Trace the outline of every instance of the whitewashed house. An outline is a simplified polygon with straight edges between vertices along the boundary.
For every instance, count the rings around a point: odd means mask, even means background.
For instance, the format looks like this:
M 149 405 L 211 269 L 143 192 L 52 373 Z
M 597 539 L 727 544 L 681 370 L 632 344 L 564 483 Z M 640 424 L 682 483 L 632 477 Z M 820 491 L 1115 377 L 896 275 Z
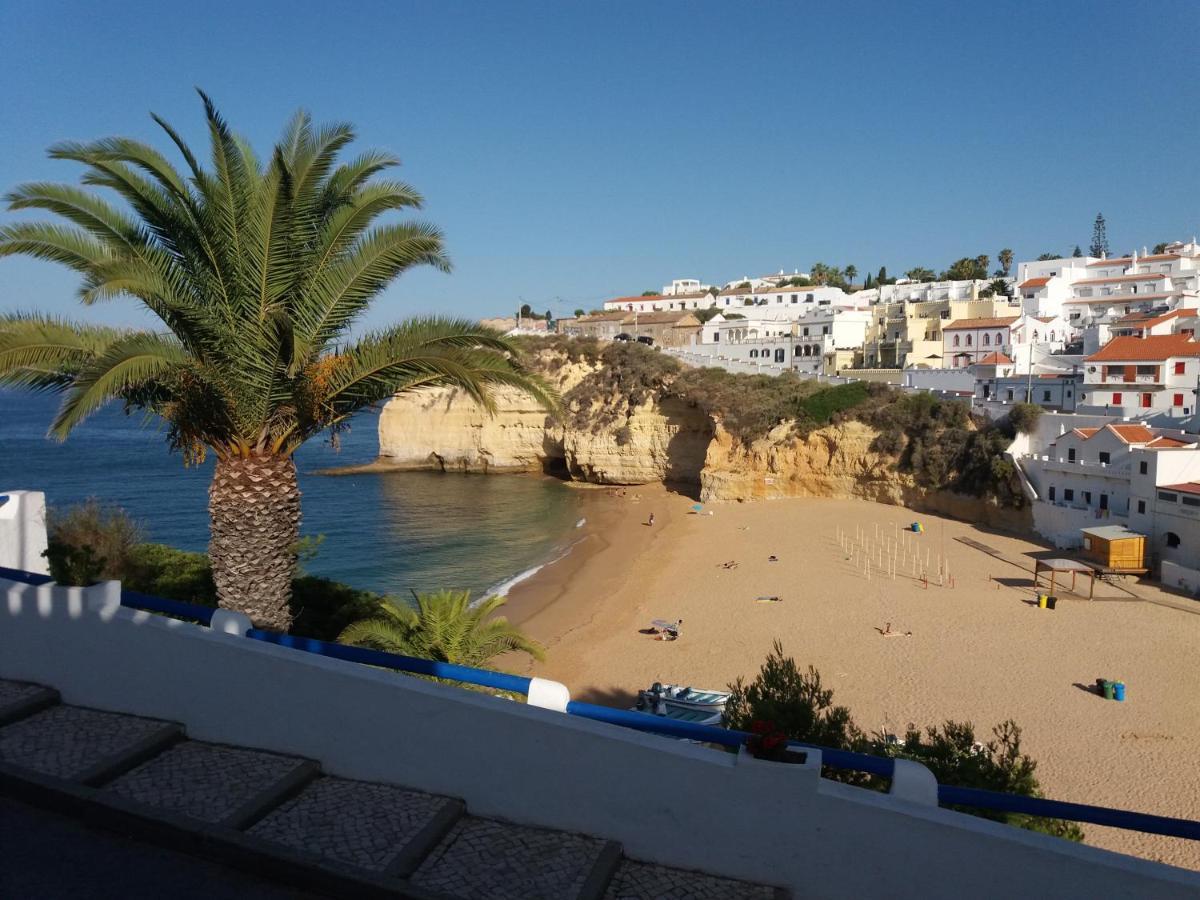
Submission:
M 1012 336 L 1011 328 L 1018 321 L 1019 316 L 964 319 L 955 321 L 942 327 L 942 368 L 967 368 L 996 351 L 1011 357 Z
M 1094 412 L 1145 419 L 1153 417 L 1190 418 L 1195 412 L 1197 387 L 1200 376 L 1200 345 L 1187 333 L 1140 337 L 1116 337 L 1099 350 L 1085 358 L 1084 394 L 1080 404 L 1081 411 Z

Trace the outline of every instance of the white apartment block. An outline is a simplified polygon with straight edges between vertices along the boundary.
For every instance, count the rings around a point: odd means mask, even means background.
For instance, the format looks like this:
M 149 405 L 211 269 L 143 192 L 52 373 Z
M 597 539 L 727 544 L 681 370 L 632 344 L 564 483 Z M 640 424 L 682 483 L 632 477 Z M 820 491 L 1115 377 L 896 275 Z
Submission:
M 1035 530 L 1060 547 L 1079 547 L 1082 543 L 1081 529 L 1103 524 L 1123 525 L 1148 537 L 1151 566 L 1168 557 L 1166 532 L 1172 527 L 1165 521 L 1157 524 L 1155 512 L 1158 486 L 1200 479 L 1200 453 L 1197 445 L 1198 437 L 1176 430 L 1153 429 L 1143 424 L 1100 420 L 1103 424 L 1066 430 L 1041 451 L 1018 453 L 1013 456 L 1036 494 L 1032 507 Z M 1200 556 L 1200 514 L 1187 550 L 1192 566 Z
M 680 310 L 693 310 L 710 308 L 717 305 L 713 294 L 706 292 L 695 292 L 664 295 L 631 296 L 615 298 L 604 302 L 603 307 L 606 312 L 618 311 L 631 312 L 658 312 Z
M 1191 418 L 1195 412 L 1200 374 L 1200 343 L 1195 342 L 1190 334 L 1177 333 L 1142 337 L 1118 337 L 1111 340 L 1101 350 L 1085 357 L 1083 394 L 1080 398 L 1080 410 L 1142 419 L 1160 417 L 1178 419 Z
M 690 347 L 691 351 L 735 361 L 780 363 L 804 374 L 830 374 L 838 368 L 847 366 L 860 354 L 871 317 L 870 311 L 827 307 L 810 308 L 800 317 L 792 317 L 790 307 L 755 307 L 746 311 L 743 318 L 728 319 L 720 313 L 702 326 L 698 343 Z

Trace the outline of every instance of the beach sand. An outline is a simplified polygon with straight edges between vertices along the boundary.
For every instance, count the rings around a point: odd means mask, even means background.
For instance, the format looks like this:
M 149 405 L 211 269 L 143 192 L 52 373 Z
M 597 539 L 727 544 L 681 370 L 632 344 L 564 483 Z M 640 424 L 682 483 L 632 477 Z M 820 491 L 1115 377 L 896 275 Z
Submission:
M 1098 583 L 1094 602 L 1063 594 L 1055 611 L 1037 609 L 1031 578 L 1032 558 L 1047 546 L 896 507 L 851 500 L 802 499 L 706 505 L 704 515 L 691 514 L 693 500 L 657 486 L 640 486 L 618 499 L 609 491 L 593 491 L 581 540 L 572 554 L 512 590 L 508 614 L 548 647 L 546 662 L 527 666 L 529 672 L 564 682 L 578 699 L 629 707 L 636 691 L 658 680 L 720 690 L 739 676 L 752 679 L 776 638 L 803 667 L 812 664 L 865 731 L 896 730 L 954 720 L 974 722 L 978 740 L 988 739 L 995 724 L 1012 717 L 1023 730 L 1023 749 L 1038 761 L 1037 775 L 1048 797 L 1179 817 L 1200 818 L 1200 669 L 1194 662 L 1200 639 L 1200 603 L 1140 583 L 1121 587 Z M 933 581 L 927 588 L 903 569 L 894 581 L 874 568 L 869 581 L 839 547 L 836 531 L 896 534 L 895 527 L 922 521 L 926 533 L 909 539 L 930 555 Z M 1200 843 L 1086 825 L 1087 843 L 1200 870 Z M 681 640 L 665 644 L 637 632 L 653 619 L 684 620 Z M 1127 702 L 1105 701 L 1089 689 L 1099 676 L 1127 683 Z M 946 557 L 955 586 L 935 584 L 938 553 Z M 879 633 L 888 624 L 910 636 L 886 638 Z M 756 596 L 781 596 L 780 603 L 757 603 Z M 655 525 L 642 524 L 653 511 Z

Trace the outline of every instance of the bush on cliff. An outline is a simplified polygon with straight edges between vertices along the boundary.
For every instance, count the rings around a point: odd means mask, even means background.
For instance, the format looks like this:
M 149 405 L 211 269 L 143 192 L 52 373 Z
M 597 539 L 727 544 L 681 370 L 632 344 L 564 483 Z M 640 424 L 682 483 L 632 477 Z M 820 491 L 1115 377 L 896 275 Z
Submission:
M 653 399 L 659 399 L 682 368 L 676 359 L 637 342 L 614 342 L 601 349 L 599 356 L 600 365 L 586 376 L 562 398 L 568 424 L 575 429 L 596 432 L 626 418 L 632 410 Z
M 1011 719 L 994 728 L 994 740 L 977 743 L 972 723 L 948 722 L 922 730 L 910 724 L 902 741 L 881 732 L 868 736 L 854 722 L 849 708 L 834 704 L 832 689 L 825 688 L 815 667 L 802 671 L 794 659 L 784 655 L 782 644 L 777 640 L 755 679 L 749 683 L 740 678 L 730 686 L 731 695 L 725 709 L 726 726 L 736 730 L 778 732 L 792 740 L 837 749 L 914 760 L 928 766 L 940 783 L 1040 798 L 1035 761 L 1021 750 L 1021 730 Z M 1074 823 L 1020 814 L 956 807 L 959 811 L 1076 841 L 1083 839 L 1083 832 Z M 887 780 L 862 773 L 824 767 L 822 775 L 831 779 L 885 791 Z

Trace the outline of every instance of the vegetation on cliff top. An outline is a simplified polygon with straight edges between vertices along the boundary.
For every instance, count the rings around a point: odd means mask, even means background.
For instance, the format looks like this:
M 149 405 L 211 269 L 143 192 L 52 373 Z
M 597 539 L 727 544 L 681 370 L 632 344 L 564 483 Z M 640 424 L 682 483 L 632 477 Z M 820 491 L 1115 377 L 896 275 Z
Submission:
M 965 401 L 940 399 L 929 393 L 904 393 L 886 385 L 857 382 L 830 386 L 789 373 L 776 376 L 734 374 L 718 368 L 684 368 L 675 358 L 639 344 L 557 336 L 528 343 L 530 365 L 551 377 L 566 362 L 591 364 L 594 368 L 578 384 L 564 394 L 563 415 L 570 428 L 595 432 L 614 428 L 619 442 L 628 431 L 624 424 L 632 410 L 651 400 L 678 398 L 705 412 L 745 445 L 762 438 L 783 425 L 796 437 L 821 427 L 853 420 L 863 422 L 879 432 L 870 449 L 895 458 L 897 470 L 911 474 L 919 485 L 931 490 L 951 490 L 969 495 L 993 497 L 1006 506 L 1021 506 L 1024 502 L 1012 464 L 1002 455 L 1016 432 L 1031 430 L 1041 409 L 1018 404 L 1009 419 L 996 423 L 973 417 Z

